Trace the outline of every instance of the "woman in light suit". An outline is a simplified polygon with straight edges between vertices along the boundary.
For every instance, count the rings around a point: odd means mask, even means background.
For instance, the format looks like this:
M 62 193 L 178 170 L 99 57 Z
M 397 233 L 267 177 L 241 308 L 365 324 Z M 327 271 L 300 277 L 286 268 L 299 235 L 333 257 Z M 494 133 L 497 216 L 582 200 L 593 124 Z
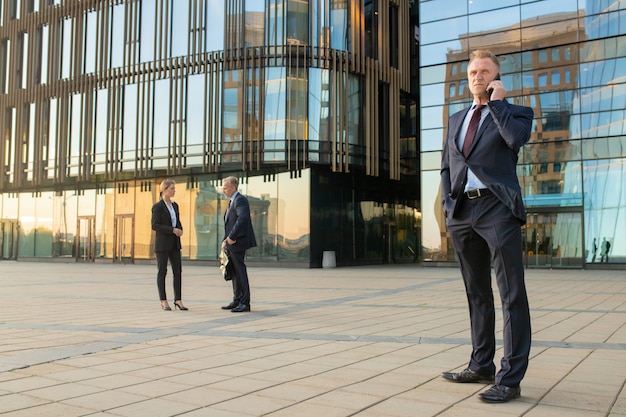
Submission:
M 156 231 L 155 246 L 155 253 L 158 267 L 157 280 L 157 286 L 161 303 L 162 309 L 168 311 L 172 311 L 167 301 L 165 286 L 165 279 L 167 271 L 167 266 L 168 258 L 171 265 L 173 275 L 174 299 L 174 307 L 183 310 L 189 310 L 183 304 L 181 298 L 181 288 L 182 284 L 181 275 L 182 271 L 181 260 L 181 242 L 180 238 L 183 232 L 179 214 L 179 209 L 176 202 L 170 200 L 175 194 L 175 182 L 171 179 L 165 179 L 160 186 L 160 201 L 154 204 L 152 208 L 152 217 L 151 222 L 152 230 Z

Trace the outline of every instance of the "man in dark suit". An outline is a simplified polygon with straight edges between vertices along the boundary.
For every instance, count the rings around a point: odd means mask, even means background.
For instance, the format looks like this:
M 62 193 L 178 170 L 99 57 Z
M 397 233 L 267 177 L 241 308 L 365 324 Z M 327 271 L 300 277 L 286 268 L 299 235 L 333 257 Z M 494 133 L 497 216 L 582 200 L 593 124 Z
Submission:
M 250 215 L 250 209 L 248 199 L 238 192 L 238 182 L 237 178 L 230 176 L 222 180 L 223 193 L 230 201 L 224 217 L 225 225 L 225 233 L 222 246 L 228 251 L 235 275 L 232 281 L 234 297 L 232 303 L 221 308 L 236 312 L 250 312 L 250 291 L 247 270 L 245 263 L 245 253 L 247 249 L 257 246 Z
M 450 116 L 443 152 L 441 171 L 443 208 L 449 233 L 459 262 L 468 300 L 471 326 L 472 353 L 468 367 L 459 373 L 443 372 L 442 377 L 452 382 L 471 383 L 496 383 L 478 396 L 485 402 L 506 402 L 521 396 L 520 384 L 528 367 L 531 338 L 530 314 L 524 279 L 521 226 L 526 223 L 526 214 L 516 170 L 519 149 L 529 140 L 533 116 L 532 108 L 510 104 L 505 100 L 506 90 L 499 79 L 500 67 L 497 57 L 488 51 L 476 51 L 471 54 L 467 70 L 469 87 L 474 99 L 473 106 Z M 499 372 L 495 375 L 495 311 L 491 280 L 491 266 L 492 262 L 502 304 L 504 349 Z

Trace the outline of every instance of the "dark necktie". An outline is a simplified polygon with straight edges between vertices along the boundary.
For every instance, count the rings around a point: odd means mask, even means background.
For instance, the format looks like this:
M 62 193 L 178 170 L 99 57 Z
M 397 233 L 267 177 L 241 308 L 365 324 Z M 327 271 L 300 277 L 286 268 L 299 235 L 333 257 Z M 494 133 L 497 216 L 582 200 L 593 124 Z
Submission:
M 476 106 L 476 107 L 470 121 L 463 144 L 462 151 L 464 156 L 467 157 L 469 153 L 470 148 L 474 138 L 477 132 L 481 117 L 481 111 L 484 105 L 480 104 Z
M 228 204 L 226 212 L 224 214 L 224 220 L 226 220 L 231 204 L 231 200 L 229 198 L 228 203 Z

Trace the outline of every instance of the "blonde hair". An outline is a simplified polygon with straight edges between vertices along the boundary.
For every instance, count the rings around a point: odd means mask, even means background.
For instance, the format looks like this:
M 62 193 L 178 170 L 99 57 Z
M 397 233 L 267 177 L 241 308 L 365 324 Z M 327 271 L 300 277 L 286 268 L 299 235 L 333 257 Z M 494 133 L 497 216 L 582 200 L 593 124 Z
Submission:
M 230 176 L 223 179 L 223 181 L 225 181 L 229 183 L 230 185 L 234 186 L 237 191 L 239 182 L 237 178 L 233 176 Z
M 485 50 L 475 50 L 470 54 L 468 66 L 474 59 L 487 58 L 488 58 L 492 60 L 496 65 L 499 70 L 500 68 L 500 63 L 498 59 L 495 54 L 494 55 L 491 51 Z
M 160 185 L 160 195 L 162 195 L 163 191 L 172 185 L 176 183 L 175 182 L 173 179 L 168 179 L 170 178 L 163 180 Z

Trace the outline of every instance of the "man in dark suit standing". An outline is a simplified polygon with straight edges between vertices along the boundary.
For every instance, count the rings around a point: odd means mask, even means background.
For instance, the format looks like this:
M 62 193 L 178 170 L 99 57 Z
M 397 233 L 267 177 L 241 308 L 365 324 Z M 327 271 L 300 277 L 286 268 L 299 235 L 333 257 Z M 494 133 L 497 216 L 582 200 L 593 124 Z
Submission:
M 441 171 L 443 208 L 449 233 L 459 262 L 468 300 L 471 326 L 472 354 L 467 368 L 459 373 L 443 372 L 442 377 L 452 382 L 469 383 L 496 383 L 478 396 L 485 402 L 506 402 L 521 396 L 520 384 L 528 367 L 531 338 L 530 314 L 524 278 L 521 226 L 526 223 L 526 214 L 516 170 L 519 149 L 529 140 L 533 116 L 532 108 L 510 104 L 504 99 L 507 92 L 499 79 L 500 67 L 497 57 L 488 51 L 476 51 L 471 54 L 467 70 L 469 87 L 474 99 L 473 106 L 450 116 L 443 152 Z M 495 333 L 495 311 L 491 280 L 491 267 L 492 261 L 502 305 L 504 350 L 500 368 L 497 374 L 494 359 L 496 346 Z
M 245 253 L 247 249 L 257 246 L 250 215 L 250 206 L 247 198 L 238 192 L 238 182 L 237 178 L 230 176 L 222 180 L 223 193 L 230 201 L 224 217 L 225 225 L 225 232 L 222 247 L 228 251 L 235 275 L 232 281 L 234 297 L 232 303 L 221 308 L 236 312 L 250 312 L 250 291 L 247 270 L 245 263 Z

